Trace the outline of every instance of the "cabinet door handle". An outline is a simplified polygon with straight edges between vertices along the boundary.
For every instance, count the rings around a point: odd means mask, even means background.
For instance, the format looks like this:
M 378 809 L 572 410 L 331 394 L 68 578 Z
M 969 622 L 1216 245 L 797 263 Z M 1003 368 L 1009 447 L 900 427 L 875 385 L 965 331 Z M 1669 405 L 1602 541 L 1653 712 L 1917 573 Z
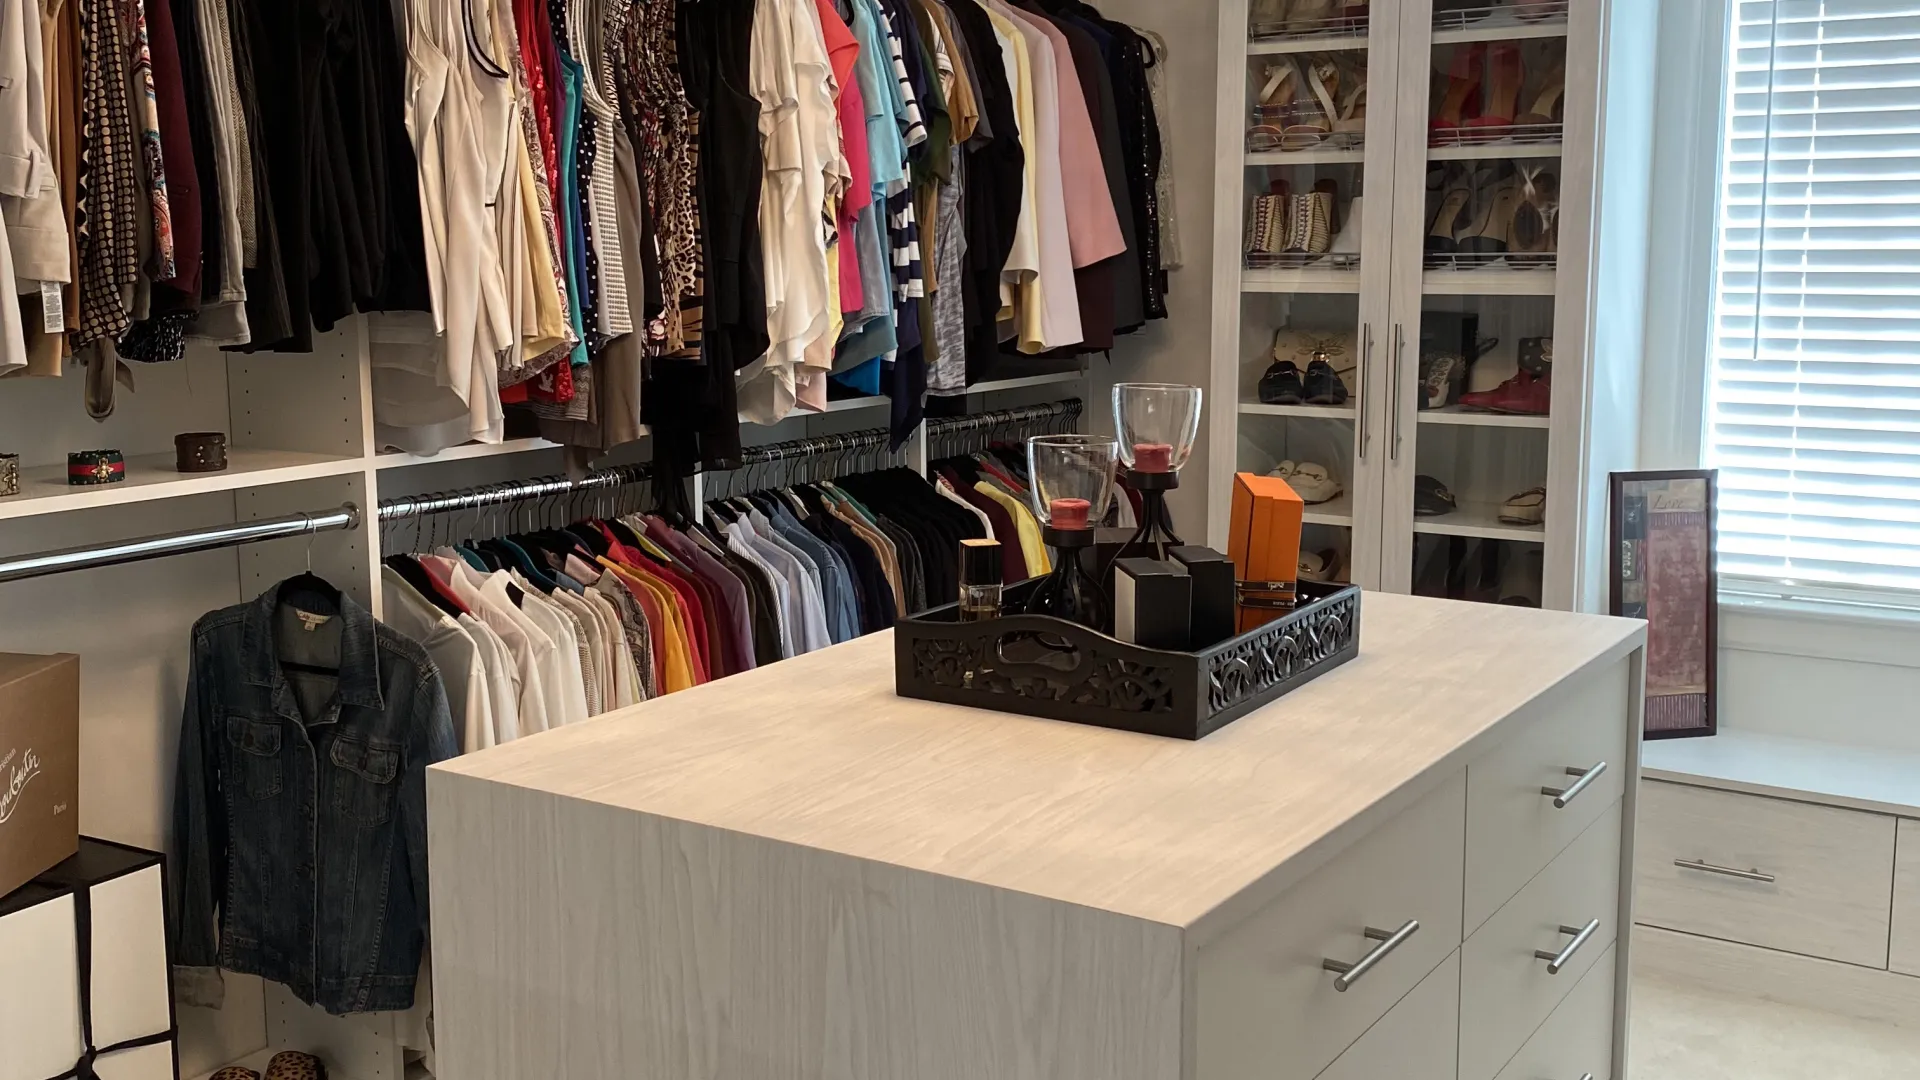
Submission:
M 1565 769 L 1566 775 L 1578 778 L 1574 783 L 1563 789 L 1542 786 L 1540 792 L 1543 796 L 1552 797 L 1555 809 L 1564 808 L 1586 789 L 1590 784 L 1607 770 L 1608 766 L 1607 762 L 1601 761 L 1586 770 L 1570 766 Z
M 1396 931 L 1388 931 L 1370 927 L 1363 928 L 1365 938 L 1381 942 L 1356 962 L 1351 964 L 1331 959 L 1323 959 L 1323 969 L 1340 975 L 1333 981 L 1336 992 L 1345 992 L 1378 963 L 1416 933 L 1420 927 L 1419 921 L 1410 919 Z
M 1536 950 L 1534 954 L 1536 958 L 1548 961 L 1547 972 L 1556 976 L 1571 960 L 1599 928 L 1600 920 L 1595 918 L 1582 927 L 1573 927 L 1562 925 L 1558 927 L 1560 934 L 1572 935 L 1572 940 L 1558 953 Z
M 1404 332 L 1402 324 L 1395 324 L 1396 339 L 1390 375 L 1390 391 L 1387 402 L 1390 413 L 1390 460 L 1397 462 L 1402 440 L 1401 429 L 1401 412 L 1398 395 L 1400 390 L 1404 349 Z
M 1356 396 L 1359 430 L 1359 458 L 1363 460 L 1367 457 L 1371 434 L 1366 399 L 1372 390 L 1371 361 L 1373 345 L 1372 329 L 1369 323 L 1363 325 L 1363 355 L 1361 363 L 1359 392 Z
M 1774 875 L 1761 872 L 1756 869 L 1743 870 L 1711 864 L 1701 860 L 1692 860 L 1676 859 L 1673 864 L 1682 869 L 1714 874 L 1750 881 L 1765 883 L 1775 883 L 1777 879 Z

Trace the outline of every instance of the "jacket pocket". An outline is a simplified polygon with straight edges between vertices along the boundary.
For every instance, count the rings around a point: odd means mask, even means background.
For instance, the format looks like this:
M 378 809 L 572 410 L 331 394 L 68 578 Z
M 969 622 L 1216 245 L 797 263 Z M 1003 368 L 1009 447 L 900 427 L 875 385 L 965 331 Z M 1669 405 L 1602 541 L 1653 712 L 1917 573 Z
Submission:
M 282 732 L 279 723 L 272 721 L 260 721 L 241 716 L 228 716 L 226 720 L 226 735 L 234 752 L 230 754 L 234 775 L 234 786 L 249 798 L 263 800 L 279 795 L 283 786 L 281 758 Z
M 334 810 L 362 825 L 374 826 L 386 823 L 390 819 L 398 788 L 397 781 L 401 754 L 397 745 L 342 734 L 333 741 L 328 757 L 334 766 L 332 781 Z

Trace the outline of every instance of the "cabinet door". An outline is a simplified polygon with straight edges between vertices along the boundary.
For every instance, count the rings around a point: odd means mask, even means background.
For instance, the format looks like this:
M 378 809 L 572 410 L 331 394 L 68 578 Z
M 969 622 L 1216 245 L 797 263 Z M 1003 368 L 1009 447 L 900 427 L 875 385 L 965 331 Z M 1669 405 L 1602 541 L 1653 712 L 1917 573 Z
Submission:
M 1232 433 L 1234 470 L 1270 474 L 1287 465 L 1311 468 L 1293 484 L 1307 500 L 1301 548 L 1315 559 L 1325 556 L 1332 579 L 1380 585 L 1381 499 L 1385 477 L 1383 428 L 1389 399 L 1385 363 L 1394 194 L 1394 118 L 1403 0 L 1377 0 L 1369 5 L 1252 0 L 1222 6 L 1223 39 L 1238 34 L 1237 12 L 1245 10 L 1244 76 L 1230 58 L 1220 78 L 1222 159 L 1219 175 L 1220 212 L 1238 225 L 1240 247 L 1227 280 L 1216 318 L 1238 319 L 1230 330 L 1216 322 L 1221 337 L 1238 343 L 1216 351 L 1214 400 L 1233 412 L 1214 419 Z M 1284 364 L 1300 376 L 1262 379 Z
M 1392 397 L 1384 429 L 1382 588 L 1491 602 L 1543 604 L 1547 535 L 1556 514 L 1573 508 L 1548 504 L 1550 432 L 1557 421 L 1553 390 L 1565 117 L 1576 107 L 1568 92 L 1569 0 L 1529 0 L 1496 6 L 1487 0 L 1407 0 L 1401 8 L 1390 321 L 1377 348 Z

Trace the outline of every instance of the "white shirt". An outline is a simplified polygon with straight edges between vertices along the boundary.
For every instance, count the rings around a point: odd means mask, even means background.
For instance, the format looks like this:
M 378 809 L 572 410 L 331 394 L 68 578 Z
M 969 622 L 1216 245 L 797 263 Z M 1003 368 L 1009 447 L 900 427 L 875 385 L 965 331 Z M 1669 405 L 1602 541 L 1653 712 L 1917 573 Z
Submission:
M 483 576 L 455 555 L 435 555 L 435 568 L 443 571 L 456 596 L 483 622 L 497 633 L 507 648 L 520 675 L 519 718 L 521 735 L 534 734 L 549 729 L 548 696 L 543 677 L 554 649 L 554 642 L 512 603 L 506 592 L 504 575 Z
M 793 409 L 796 399 L 796 369 L 805 362 L 807 349 L 828 331 L 830 298 L 825 216 L 829 176 L 845 169 L 838 142 L 837 112 L 831 71 L 815 0 L 757 0 L 752 34 L 748 89 L 760 103 L 763 170 L 760 210 L 769 346 L 767 354 L 738 372 L 740 415 L 763 425 L 780 421 Z
M 580 665 L 580 648 L 576 632 L 567 615 L 516 573 L 503 571 L 494 575 L 488 582 L 511 582 L 524 592 L 521 613 L 545 632 L 554 645 L 546 659 L 541 673 L 546 688 L 549 722 L 556 727 L 587 719 L 586 693 Z
M 565 588 L 558 588 L 548 597 L 573 616 L 581 635 L 582 671 L 586 688 L 586 712 L 589 717 L 607 712 L 612 676 L 606 660 L 603 624 L 584 599 Z
M 520 737 L 519 705 L 520 691 L 520 675 L 510 652 L 498 634 L 470 614 L 462 614 L 456 620 L 474 641 L 488 679 L 494 745 L 510 742 Z
M 436 607 L 394 569 L 381 567 L 385 623 L 423 646 L 440 672 L 452 718 L 459 724 L 461 753 L 469 753 L 494 745 L 489 684 L 473 638 L 451 617 Z
M 1061 164 L 1059 66 L 1051 41 L 1000 0 L 986 0 L 986 6 L 1012 23 L 1024 39 L 1032 73 L 1034 132 L 1022 132 L 1022 144 L 1037 161 L 1036 182 L 1041 297 L 1041 339 L 1045 350 L 1075 344 L 1085 340 L 1080 318 L 1065 200 L 1064 176 Z

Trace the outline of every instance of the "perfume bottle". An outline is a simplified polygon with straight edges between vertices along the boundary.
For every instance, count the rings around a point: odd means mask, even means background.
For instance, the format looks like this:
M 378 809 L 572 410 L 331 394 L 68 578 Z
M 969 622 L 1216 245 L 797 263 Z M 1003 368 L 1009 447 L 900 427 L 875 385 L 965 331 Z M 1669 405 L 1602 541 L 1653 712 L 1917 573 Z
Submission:
M 1092 524 L 1103 516 L 1111 499 L 1119 452 L 1115 440 L 1101 436 L 1067 435 L 1034 437 L 1027 441 L 1033 508 L 1043 525 L 1044 540 L 1053 552 L 1053 569 L 1028 598 L 1024 612 L 1053 616 L 1103 632 L 1112 631 L 1112 603 L 1085 562 L 1091 559 L 1095 536 Z
M 994 539 L 965 539 L 961 541 L 959 576 L 958 620 L 962 622 L 986 621 L 1000 617 L 1002 611 L 1003 555 L 1000 543 Z
M 1165 561 L 1171 549 L 1184 544 L 1173 529 L 1165 494 L 1179 486 L 1179 474 L 1192 453 L 1198 430 L 1202 400 L 1202 389 L 1193 386 L 1151 383 L 1119 383 L 1113 387 L 1114 418 L 1127 485 L 1141 495 L 1141 519 L 1135 535 L 1115 554 L 1115 559 L 1139 557 Z

